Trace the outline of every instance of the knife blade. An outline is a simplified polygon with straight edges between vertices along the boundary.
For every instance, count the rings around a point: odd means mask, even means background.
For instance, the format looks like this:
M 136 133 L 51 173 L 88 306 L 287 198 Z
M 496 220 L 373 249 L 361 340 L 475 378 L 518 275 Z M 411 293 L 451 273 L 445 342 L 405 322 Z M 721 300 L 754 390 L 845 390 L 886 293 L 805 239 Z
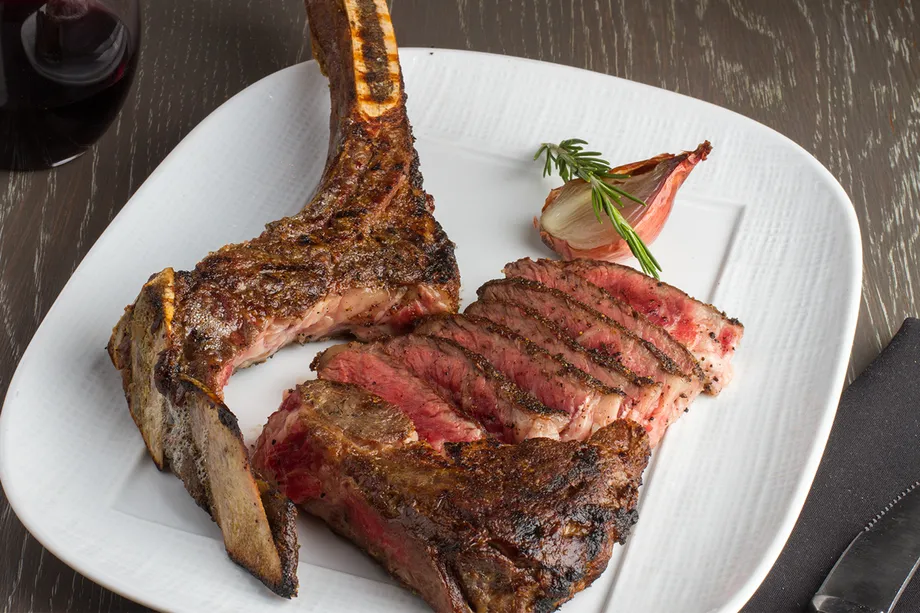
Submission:
M 920 480 L 892 501 L 852 542 L 839 559 L 812 600 L 813 610 L 823 613 L 890 613 L 920 565 Z

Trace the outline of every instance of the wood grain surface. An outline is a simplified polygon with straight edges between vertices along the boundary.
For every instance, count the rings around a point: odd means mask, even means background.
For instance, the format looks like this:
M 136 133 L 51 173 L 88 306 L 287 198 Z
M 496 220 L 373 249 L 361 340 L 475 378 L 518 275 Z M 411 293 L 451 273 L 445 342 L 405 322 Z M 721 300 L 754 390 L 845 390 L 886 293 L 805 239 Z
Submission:
M 706 100 L 754 118 L 795 140 L 831 170 L 852 198 L 861 226 L 865 256 L 862 306 L 849 374 L 851 380 L 887 343 L 906 315 L 917 315 L 920 296 L 920 66 L 917 45 L 920 4 L 902 0 L 390 0 L 400 45 L 471 49 L 551 61 L 615 75 Z M 153 0 L 144 3 L 143 51 L 135 86 L 119 119 L 94 149 L 73 163 L 51 172 L 24 174 L 0 173 L 0 398 L 5 393 L 17 363 L 39 323 L 79 262 L 124 203 L 178 142 L 213 109 L 246 86 L 279 69 L 309 58 L 301 0 Z M 0 495 L 0 611 L 145 611 L 76 573 L 41 547 L 26 531 Z

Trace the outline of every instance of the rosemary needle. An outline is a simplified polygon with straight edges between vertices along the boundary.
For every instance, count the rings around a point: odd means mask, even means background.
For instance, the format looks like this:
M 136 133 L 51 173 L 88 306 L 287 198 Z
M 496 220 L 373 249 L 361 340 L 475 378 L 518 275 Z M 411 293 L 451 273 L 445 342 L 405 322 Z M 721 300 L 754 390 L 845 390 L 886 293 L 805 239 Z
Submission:
M 623 206 L 623 197 L 645 206 L 645 202 L 615 185 L 608 184 L 604 179 L 627 179 L 629 175 L 611 173 L 609 163 L 597 152 L 583 150 L 587 142 L 581 139 L 566 139 L 557 144 L 543 143 L 534 156 L 535 161 L 545 154 L 544 176 L 552 176 L 554 168 L 565 182 L 579 177 L 591 186 L 593 208 L 599 223 L 602 223 L 602 215 L 608 217 L 619 235 L 624 239 L 645 273 L 658 279 L 661 267 L 642 240 L 621 213 L 619 209 Z

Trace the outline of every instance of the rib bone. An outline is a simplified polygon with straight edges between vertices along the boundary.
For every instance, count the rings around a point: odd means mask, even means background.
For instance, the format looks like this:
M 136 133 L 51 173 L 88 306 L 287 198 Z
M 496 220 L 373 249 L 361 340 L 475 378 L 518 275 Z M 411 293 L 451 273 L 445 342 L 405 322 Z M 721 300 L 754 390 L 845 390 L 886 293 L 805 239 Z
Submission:
M 332 103 L 330 147 L 325 171 L 315 196 L 299 214 L 271 223 L 258 238 L 212 252 L 189 273 L 167 269 L 153 276 L 114 329 L 108 352 L 121 373 L 130 411 L 157 466 L 179 476 L 194 499 L 220 525 L 228 554 L 278 594 L 289 597 L 296 593 L 297 548 L 293 506 L 253 474 L 236 418 L 223 401 L 222 390 L 234 370 L 264 360 L 286 344 L 348 333 L 365 338 L 403 329 L 420 315 L 457 311 L 459 278 L 452 244 L 431 214 L 434 202 L 424 191 L 408 118 L 393 29 L 384 0 L 306 0 L 315 56 L 330 80 Z

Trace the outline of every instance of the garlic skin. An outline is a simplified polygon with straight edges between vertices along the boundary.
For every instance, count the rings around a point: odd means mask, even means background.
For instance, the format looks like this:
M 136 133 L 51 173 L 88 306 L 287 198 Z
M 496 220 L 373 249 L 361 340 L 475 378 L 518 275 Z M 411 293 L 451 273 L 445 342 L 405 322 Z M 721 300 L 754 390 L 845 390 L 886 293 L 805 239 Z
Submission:
M 602 215 L 599 224 L 592 205 L 590 185 L 580 179 L 573 179 L 549 193 L 539 219 L 535 218 L 534 223 L 546 245 L 566 260 L 586 258 L 613 262 L 626 259 L 632 255 L 626 241 L 618 234 L 609 218 Z M 660 233 L 671 212 L 676 193 L 694 167 L 708 156 L 713 148 L 707 140 L 694 150 L 675 155 L 663 154 L 650 159 L 614 168 L 610 173 L 631 175 L 626 179 L 607 179 L 608 184 L 615 185 L 645 202 L 646 207 L 624 198 L 620 211 L 646 245 L 652 243 Z

